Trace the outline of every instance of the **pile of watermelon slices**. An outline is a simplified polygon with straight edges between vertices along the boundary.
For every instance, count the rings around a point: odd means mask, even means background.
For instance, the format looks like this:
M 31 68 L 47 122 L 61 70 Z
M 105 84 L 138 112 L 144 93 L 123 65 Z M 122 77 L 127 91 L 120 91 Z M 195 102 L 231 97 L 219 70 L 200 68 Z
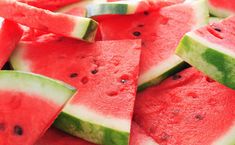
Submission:
M 0 0 L 0 132 L 0 145 L 235 145 L 235 139 L 235 15 L 235 4 L 228 0 L 49 0 Z

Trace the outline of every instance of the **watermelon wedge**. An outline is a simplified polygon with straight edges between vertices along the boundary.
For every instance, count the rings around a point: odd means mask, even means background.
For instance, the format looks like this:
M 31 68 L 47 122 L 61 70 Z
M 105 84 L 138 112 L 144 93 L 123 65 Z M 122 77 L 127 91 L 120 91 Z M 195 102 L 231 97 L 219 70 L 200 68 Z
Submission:
M 103 40 L 121 39 L 125 39 L 129 38 L 134 39 L 142 38 L 142 50 L 140 66 L 140 75 L 138 83 L 140 91 L 147 87 L 160 82 L 164 79 L 185 67 L 185 63 L 178 56 L 174 55 L 174 51 L 184 34 L 189 31 L 193 29 L 203 25 L 207 23 L 208 19 L 208 10 L 206 6 L 204 1 L 199 0 L 192 3 L 186 3 L 174 5 L 151 11 L 147 11 L 142 13 L 129 16 L 115 16 L 111 17 L 106 16 L 98 17 L 96 18 L 100 25 L 101 36 Z
M 43 41 L 27 42 L 21 43 L 18 48 L 14 53 L 11 59 L 11 63 L 16 70 L 23 70 L 45 75 L 54 78 L 61 80 L 70 84 L 79 89 L 79 93 L 71 100 L 60 115 L 55 124 L 59 128 L 73 135 L 78 136 L 94 143 L 108 145 L 127 145 L 129 141 L 130 128 L 136 92 L 136 86 L 139 68 L 139 63 L 141 40 L 100 41 L 93 44 L 89 44 L 65 38 L 61 38 L 50 39 L 48 38 Z
M 96 145 L 91 143 L 90 143 L 81 139 L 74 137 L 62 132 L 55 128 L 50 128 L 45 134 L 42 138 L 39 139 L 35 145 Z M 132 122 L 132 127 L 130 144 L 128 145 L 158 145 L 152 138 L 146 135 L 146 134 L 136 123 Z
M 19 0 L 17 1 L 23 2 L 36 7 L 50 10 L 56 10 L 62 7 L 70 4 L 73 3 L 80 1 L 81 0 L 48 0 L 50 1 L 46 0 Z
M 212 24 L 191 32 L 187 33 L 181 42 L 176 51 L 177 54 L 181 57 L 187 62 L 194 66 L 208 75 L 213 79 L 235 90 L 235 72 L 234 68 L 235 62 L 235 52 L 234 50 L 235 44 L 233 40 L 235 38 L 235 34 L 233 32 L 235 29 L 234 24 L 235 26 L 235 17 L 231 17 L 221 22 Z
M 69 37 L 83 40 L 88 41 L 93 41 L 95 36 L 97 25 L 97 23 L 93 20 L 88 18 L 78 17 L 63 14 L 55 13 L 31 6 L 20 2 L 9 0 L 1 0 L 0 3 L 0 16 L 27 26 L 30 27 L 44 31 L 48 31 L 54 33 Z
M 208 0 L 208 4 L 210 11 L 211 14 L 218 17 L 223 17 L 221 18 L 227 17 L 231 15 L 235 14 L 235 3 L 233 1 L 227 0 Z
M 60 82 L 56 81 L 37 75 L 27 73 L 12 71 L 0 71 L 0 112 L 1 116 L 0 121 L 0 145 L 22 145 L 22 143 L 25 145 L 33 145 L 36 141 L 46 130 L 52 124 L 56 117 L 60 112 L 62 108 L 71 96 L 75 93 L 75 89 L 71 87 Z
M 149 10 L 150 7 L 148 2 L 145 0 L 126 1 L 125 1 L 123 0 L 124 1 L 109 2 L 101 3 L 97 3 L 91 4 L 86 7 L 87 11 L 87 17 L 92 17 L 102 15 L 108 15 L 117 14 L 122 15 L 133 14 L 146 11 Z
M 17 44 L 20 40 L 22 36 L 23 32 L 19 25 L 14 22 L 6 20 L 4 22 L 2 18 L 1 20 L 0 25 L 0 70 L 8 60 L 10 56 Z
M 231 145 L 235 144 L 235 115 L 234 111 L 235 103 L 235 91 L 220 84 L 208 78 L 194 68 L 189 68 L 166 80 L 159 85 L 147 89 L 137 95 L 135 110 L 134 119 L 143 129 L 161 145 Z

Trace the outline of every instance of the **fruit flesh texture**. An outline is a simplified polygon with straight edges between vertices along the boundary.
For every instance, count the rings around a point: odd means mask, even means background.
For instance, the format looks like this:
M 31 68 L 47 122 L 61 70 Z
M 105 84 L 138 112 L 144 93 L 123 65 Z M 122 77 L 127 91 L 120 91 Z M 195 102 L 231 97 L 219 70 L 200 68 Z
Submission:
M 57 104 L 51 101 L 39 99 L 43 97 L 32 94 L 28 94 L 20 92 L 14 91 L 2 91 L 1 89 L 0 96 L 0 105 L 1 103 L 0 112 L 1 117 L 0 120 L 0 144 L 5 145 L 22 145 L 22 143 L 29 145 L 34 143 L 42 134 L 45 130 L 45 126 L 47 126 L 53 122 L 52 118 L 56 116 L 55 111 L 59 109 Z M 43 105 L 43 110 L 42 108 Z
M 1 44 L 0 51 L 0 70 L 8 60 L 11 54 L 15 48 L 17 43 L 19 42 L 23 33 L 23 31 L 20 27 L 19 25 L 14 22 L 6 20 L 4 20 L 1 25 L 1 21 L 0 23 L 0 46 Z
M 235 102 L 235 91 L 232 90 L 212 80 L 193 68 L 189 68 L 166 80 L 159 86 L 154 86 L 142 92 L 137 95 L 135 110 L 134 119 L 141 127 L 161 145 L 175 144 L 186 145 L 192 144 L 195 145 L 200 145 L 211 144 L 226 133 L 234 125 L 235 115 L 233 110 Z
M 129 16 L 102 17 L 96 17 L 100 25 L 100 29 L 103 40 L 118 39 L 125 39 L 129 38 L 134 39 L 142 38 L 142 50 L 140 66 L 140 75 L 145 73 L 152 67 L 157 65 L 164 60 L 168 58 L 172 55 L 180 40 L 186 32 L 190 31 L 195 23 L 194 15 L 192 7 L 183 4 L 176 6 L 163 8 L 161 9 L 146 12 Z M 179 15 L 181 19 L 179 21 Z M 187 11 L 187 13 L 184 12 Z
M 227 0 L 208 0 L 211 6 L 212 5 L 214 7 L 219 8 L 223 8 L 221 9 L 228 10 L 234 12 L 235 12 L 235 3 L 231 1 Z

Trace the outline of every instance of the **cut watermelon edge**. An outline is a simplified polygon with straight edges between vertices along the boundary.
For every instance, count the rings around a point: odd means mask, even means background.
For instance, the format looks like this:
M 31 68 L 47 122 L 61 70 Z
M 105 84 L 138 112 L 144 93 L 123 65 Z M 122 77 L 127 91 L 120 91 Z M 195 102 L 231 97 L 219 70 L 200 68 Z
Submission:
M 128 145 L 129 137 L 131 132 L 127 132 L 116 129 L 102 125 L 95 123 L 91 120 L 81 120 L 81 117 L 77 117 L 63 110 L 63 111 L 59 116 L 54 123 L 55 127 L 64 131 L 74 136 L 80 137 L 90 142 L 98 144 L 102 144 L 106 145 L 110 144 L 115 145 Z M 89 132 L 83 132 L 86 131 L 89 130 Z M 122 125 L 121 122 L 120 125 Z M 114 119 L 109 119 L 112 120 Z
M 215 80 L 233 89 L 235 89 L 235 77 L 230 74 L 235 74 L 235 70 L 231 68 L 235 65 L 235 52 L 231 51 L 228 49 L 220 45 L 212 43 L 205 39 L 199 36 L 193 32 L 188 32 L 185 36 L 176 50 L 176 54 L 178 55 L 184 60 Z M 224 64 L 213 64 L 213 60 L 219 60 Z M 220 59 L 223 58 L 223 60 Z
M 233 14 L 234 14 L 234 12 L 221 8 L 216 8 L 216 7 L 212 5 L 208 2 L 207 4 L 209 8 L 210 14 L 213 16 L 224 18 L 225 18 Z
M 0 82 L 0 86 L 1 90 L 18 91 L 24 93 L 28 93 L 33 94 L 44 97 L 44 99 L 48 100 L 55 103 L 59 105 L 62 105 L 70 99 L 76 91 L 76 89 L 60 81 L 58 81 L 36 74 L 23 72 L 21 71 L 1 71 L 0 73 L 0 77 L 1 81 Z

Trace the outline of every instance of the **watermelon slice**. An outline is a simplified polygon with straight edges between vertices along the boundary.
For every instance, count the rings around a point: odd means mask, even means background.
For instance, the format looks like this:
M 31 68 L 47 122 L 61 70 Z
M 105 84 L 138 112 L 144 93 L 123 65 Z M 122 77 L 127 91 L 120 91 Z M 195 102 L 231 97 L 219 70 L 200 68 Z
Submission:
M 94 143 L 108 145 L 127 145 L 129 140 L 130 129 L 136 91 L 136 86 L 139 68 L 138 66 L 140 53 L 141 41 L 137 40 L 107 41 L 102 42 L 102 41 L 91 44 L 84 43 L 69 39 L 60 37 L 60 38 L 40 40 L 39 42 L 29 42 L 21 43 L 11 58 L 11 63 L 15 69 L 20 70 L 28 71 L 44 75 L 64 81 L 78 88 L 79 92 L 67 105 L 55 123 L 57 127 L 69 133 L 83 138 Z
M 10 0 L 1 0 L 0 3 L 0 16 L 4 17 L 4 18 L 12 20 L 24 25 L 44 31 L 47 31 L 66 36 L 70 37 L 87 41 L 93 41 L 96 32 L 97 24 L 94 20 L 88 18 L 78 17 L 73 16 L 69 15 L 55 13 L 38 8 L 19 2 Z
M 78 138 L 71 136 L 60 131 L 54 128 L 50 128 L 41 139 L 39 139 L 35 145 L 96 145 L 91 143 L 90 143 Z M 132 122 L 132 128 L 130 144 L 128 145 L 158 145 L 151 137 L 147 136 L 145 132 L 134 122 Z
M 19 0 L 17 1 L 23 2 L 36 7 L 50 10 L 56 10 L 62 7 L 70 4 L 73 3 L 80 1 L 81 0 L 48 0 L 50 1 L 46 0 Z
M 211 14 L 218 17 L 227 17 L 233 14 L 235 14 L 235 3 L 233 1 L 229 0 L 208 0 L 208 3 L 210 11 Z
M 8 60 L 11 54 L 16 46 L 16 45 L 19 41 L 23 33 L 23 31 L 18 24 L 15 23 L 7 20 L 3 21 L 4 20 L 0 18 L 1 19 L 0 22 L 0 70 Z
M 234 68 L 235 64 L 235 50 L 234 52 L 235 42 L 233 40 L 235 37 L 234 30 L 235 32 L 235 17 L 231 17 L 219 23 L 214 23 L 210 25 L 188 33 L 186 35 L 182 40 L 176 51 L 176 53 L 186 61 L 194 66 L 208 75 L 213 79 L 231 88 L 235 89 L 235 72 Z
M 145 0 L 137 0 L 133 1 L 119 1 L 115 2 L 97 3 L 91 4 L 86 7 L 87 9 L 87 17 L 92 17 L 102 15 L 120 14 L 121 15 L 133 14 L 146 11 L 149 10 L 150 7 L 148 2 Z
M 142 13 L 129 16 L 98 17 L 97 19 L 100 25 L 100 29 L 103 40 L 118 39 L 125 39 L 129 38 L 133 39 L 140 38 L 143 40 L 142 52 L 140 66 L 140 75 L 138 84 L 139 86 L 139 91 L 149 86 L 160 82 L 164 79 L 185 67 L 185 64 L 178 56 L 174 55 L 174 51 L 184 34 L 189 31 L 193 29 L 203 25 L 207 23 L 208 17 L 208 10 L 206 6 L 204 1 L 199 0 L 192 3 L 186 3 L 165 7 L 159 10 L 147 11 Z
M 151 87 L 142 92 L 137 95 L 135 110 L 134 119 L 143 129 L 161 145 L 231 145 L 235 144 L 235 115 L 234 111 L 235 105 L 235 91 L 224 86 L 212 80 L 193 68 L 189 68 L 168 79 L 158 86 Z
M 32 145 L 53 122 L 61 110 L 64 105 L 68 100 L 75 92 L 75 89 L 60 82 L 56 81 L 37 75 L 30 74 L 21 72 L 11 71 L 0 71 L 0 112 L 1 116 L 0 121 L 0 145 L 22 145 L 22 143 L 25 145 Z

